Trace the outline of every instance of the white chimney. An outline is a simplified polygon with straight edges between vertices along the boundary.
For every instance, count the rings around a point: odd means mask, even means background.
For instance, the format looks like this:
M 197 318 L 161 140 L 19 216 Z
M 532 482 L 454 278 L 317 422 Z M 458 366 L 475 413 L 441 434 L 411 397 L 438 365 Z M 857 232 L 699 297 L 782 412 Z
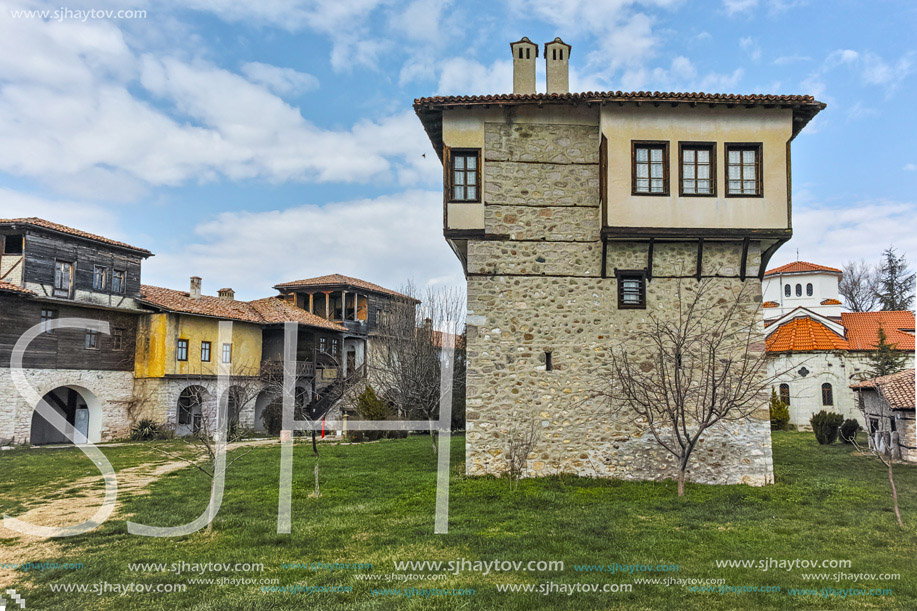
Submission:
M 191 298 L 196 300 L 200 300 L 201 294 L 202 278 L 193 275 L 190 279 L 190 289 L 189 294 Z
M 234 290 L 231 288 L 222 288 L 218 290 L 218 297 L 225 300 L 234 300 Z
M 522 39 L 516 42 L 510 43 L 513 59 L 513 94 L 532 94 L 536 93 L 535 79 L 535 62 L 538 55 L 538 46 L 531 42 L 527 37 L 523 37 Z
M 553 41 L 545 43 L 545 52 L 547 91 L 548 94 L 554 93 L 563 94 L 569 93 L 569 59 L 571 46 L 565 43 L 557 36 Z

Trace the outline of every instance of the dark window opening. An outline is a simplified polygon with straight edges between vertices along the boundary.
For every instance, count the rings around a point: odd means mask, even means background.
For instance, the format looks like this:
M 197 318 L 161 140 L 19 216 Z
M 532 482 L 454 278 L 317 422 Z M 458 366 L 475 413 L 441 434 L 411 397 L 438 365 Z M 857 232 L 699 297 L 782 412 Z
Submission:
M 644 272 L 617 272 L 618 290 L 618 309 L 645 309 L 646 305 L 646 277 Z
M 99 332 L 96 330 L 87 330 L 85 335 L 85 339 L 84 348 L 88 350 L 99 350 Z
M 112 328 L 112 351 L 121 351 L 123 348 L 123 344 L 124 328 Z
M 340 340 L 335 338 L 331 342 L 331 355 L 336 358 L 339 354 Z
M 553 371 L 553 365 L 552 352 L 546 351 L 545 354 L 545 363 L 546 371 Z
M 557 58 L 557 49 L 552 49 L 552 59 L 556 60 Z
M 201 362 L 210 362 L 211 358 L 211 342 L 207 341 L 202 341 L 201 346 Z
M 480 192 L 479 151 L 453 151 L 451 156 L 452 160 L 451 169 L 451 201 L 475 202 L 480 201 Z
M 812 283 L 807 283 L 806 288 L 806 295 L 810 297 L 813 296 L 814 292 L 814 288 Z
M 24 246 L 24 236 L 20 234 L 15 235 L 8 235 L 3 238 L 3 254 L 8 255 L 19 255 L 23 254 Z
M 177 342 L 176 353 L 176 357 L 178 361 L 188 361 L 188 354 L 189 340 L 185 339 L 178 339 Z
M 523 48 L 521 47 L 519 47 L 519 59 L 522 59 L 523 57 Z
M 791 297 L 792 290 L 790 285 L 789 284 L 785 285 L 784 290 L 785 297 Z
M 870 421 L 870 434 L 875 434 L 879 429 L 879 420 L 876 418 L 871 418 Z
M 526 51 L 526 59 L 530 59 L 530 48 L 527 48 Z
M 802 295 L 802 288 L 801 284 L 796 284 L 795 289 L 795 293 L 797 297 L 801 297 Z
M 40 329 L 41 329 L 41 333 L 45 333 L 49 334 L 53 333 L 50 323 L 56 316 L 56 311 L 49 309 L 41 309 L 41 316 L 40 320 L 41 324 Z
M 788 406 L 790 405 L 790 389 L 788 384 L 784 383 L 779 385 L 779 396 L 781 401 Z
M 821 388 L 822 390 L 822 402 L 824 406 L 833 406 L 833 389 L 831 383 L 824 383 Z

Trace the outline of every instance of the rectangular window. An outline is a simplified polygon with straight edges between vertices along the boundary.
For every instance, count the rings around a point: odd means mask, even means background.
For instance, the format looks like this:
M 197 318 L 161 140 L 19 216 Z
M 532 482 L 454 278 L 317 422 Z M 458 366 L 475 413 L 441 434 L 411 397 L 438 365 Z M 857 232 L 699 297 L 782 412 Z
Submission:
M 211 341 L 202 341 L 201 346 L 201 362 L 210 362 L 211 358 Z
M 49 334 L 53 332 L 51 328 L 49 323 L 56 317 L 56 311 L 49 309 L 42 309 L 41 312 L 40 319 L 41 327 L 40 325 L 41 333 L 45 333 Z
M 87 330 L 85 335 L 85 339 L 84 348 L 88 350 L 99 350 L 99 332 L 96 330 Z
M 24 236 L 20 234 L 18 235 L 5 235 L 2 242 L 4 255 L 19 255 L 23 254 L 24 246 Z
M 189 340 L 185 339 L 179 339 L 177 342 L 176 353 L 176 357 L 178 361 L 188 361 L 188 354 Z
M 735 197 L 755 197 L 763 195 L 763 185 L 761 171 L 762 144 L 758 143 L 752 144 L 726 144 L 727 184 L 726 196 Z
M 645 309 L 646 305 L 646 276 L 644 272 L 640 271 L 616 271 L 618 286 L 618 309 Z
M 339 354 L 339 339 L 335 338 L 331 340 L 331 355 L 336 358 Z
M 451 201 L 464 202 L 480 202 L 480 192 L 479 151 L 475 150 L 471 151 L 451 151 Z
M 125 293 L 126 281 L 125 283 L 126 275 L 124 270 L 112 270 L 111 291 L 114 293 L 121 294 Z
M 53 294 L 59 297 L 70 297 L 73 278 L 73 263 L 62 261 L 55 261 L 54 289 Z
M 222 346 L 222 362 L 227 364 L 232 362 L 232 343 L 224 343 Z
M 327 339 L 324 337 L 320 337 L 319 340 L 319 350 L 322 354 L 327 352 Z
M 680 196 L 715 196 L 716 175 L 715 170 L 715 143 L 679 143 L 680 155 Z
M 123 348 L 123 344 L 124 328 L 112 328 L 112 351 L 121 351 Z
M 547 352 L 546 350 L 545 355 L 545 365 L 546 371 L 553 371 L 553 357 L 552 352 Z
M 632 153 L 632 195 L 668 195 L 668 179 L 669 175 L 668 162 L 668 142 L 640 142 L 634 141 Z
M 108 272 L 107 267 L 96 265 L 94 266 L 93 281 L 93 289 L 103 291 L 107 289 L 107 276 Z

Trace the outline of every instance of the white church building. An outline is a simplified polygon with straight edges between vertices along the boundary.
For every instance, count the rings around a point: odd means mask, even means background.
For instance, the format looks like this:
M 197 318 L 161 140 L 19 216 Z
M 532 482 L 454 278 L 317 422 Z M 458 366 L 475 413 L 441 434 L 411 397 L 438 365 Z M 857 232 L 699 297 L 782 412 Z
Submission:
M 870 355 L 878 341 L 879 327 L 885 331 L 887 341 L 908 354 L 908 367 L 914 367 L 915 319 L 912 311 L 890 311 L 855 313 L 843 311 L 838 288 L 842 273 L 839 269 L 798 261 L 766 271 L 762 286 L 769 373 L 778 376 L 774 386 L 783 400 L 789 404 L 790 423 L 807 430 L 812 415 L 822 410 L 833 411 L 866 424 L 858 410 L 851 384 L 870 377 Z

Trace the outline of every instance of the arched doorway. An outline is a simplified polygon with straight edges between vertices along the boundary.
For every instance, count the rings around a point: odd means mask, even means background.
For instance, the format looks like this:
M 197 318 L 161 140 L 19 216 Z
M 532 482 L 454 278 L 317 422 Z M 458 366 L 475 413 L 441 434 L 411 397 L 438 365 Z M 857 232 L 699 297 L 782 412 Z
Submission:
M 177 402 L 176 425 L 175 431 L 177 436 L 185 436 L 199 433 L 205 426 L 203 419 L 203 406 L 209 394 L 204 387 L 198 386 L 190 386 L 181 391 Z
M 63 432 L 56 429 L 38 412 L 37 408 L 33 411 L 30 430 L 30 444 L 37 445 L 78 442 L 76 443 L 97 443 L 101 442 L 102 418 L 101 402 L 90 390 L 77 386 L 63 386 L 51 390 L 43 396 L 42 403 L 66 420 L 66 426 Z

